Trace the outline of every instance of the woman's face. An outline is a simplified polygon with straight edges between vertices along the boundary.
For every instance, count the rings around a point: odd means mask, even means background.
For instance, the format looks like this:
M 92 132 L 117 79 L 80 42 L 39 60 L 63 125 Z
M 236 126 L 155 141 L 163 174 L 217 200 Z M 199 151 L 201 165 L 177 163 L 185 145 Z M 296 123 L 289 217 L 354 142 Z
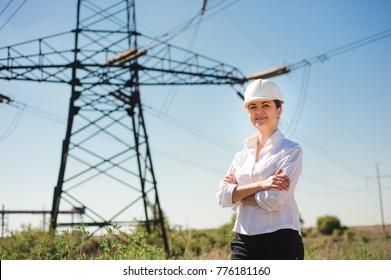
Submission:
M 277 108 L 273 100 L 266 100 L 264 101 L 255 101 L 250 103 L 247 108 L 248 110 L 251 123 L 258 129 L 277 129 L 278 124 L 278 120 L 280 116 L 282 111 L 282 107 Z

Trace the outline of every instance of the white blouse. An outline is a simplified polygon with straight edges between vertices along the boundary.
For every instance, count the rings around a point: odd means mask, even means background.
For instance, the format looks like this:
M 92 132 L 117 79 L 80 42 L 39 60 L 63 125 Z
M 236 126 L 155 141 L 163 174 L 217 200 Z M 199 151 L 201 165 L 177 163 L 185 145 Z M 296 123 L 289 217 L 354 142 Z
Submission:
M 294 194 L 302 168 L 302 149 L 298 144 L 285 138 L 278 129 L 267 141 L 263 148 L 261 149 L 258 162 L 255 162 L 257 143 L 257 134 L 245 140 L 243 150 L 236 154 L 234 159 L 226 174 L 234 174 L 239 185 L 244 185 L 266 179 L 281 168 L 284 174 L 290 178 L 290 187 L 288 191 L 271 190 L 259 191 L 254 195 L 259 207 L 245 205 L 239 202 L 233 204 L 232 199 L 233 190 L 238 186 L 235 184 L 227 184 L 222 179 L 219 183 L 216 196 L 221 207 L 232 207 L 237 213 L 236 221 L 233 230 L 234 231 L 241 234 L 252 235 L 267 233 L 282 229 L 288 228 L 300 231 L 300 220 L 298 208 L 294 198 Z

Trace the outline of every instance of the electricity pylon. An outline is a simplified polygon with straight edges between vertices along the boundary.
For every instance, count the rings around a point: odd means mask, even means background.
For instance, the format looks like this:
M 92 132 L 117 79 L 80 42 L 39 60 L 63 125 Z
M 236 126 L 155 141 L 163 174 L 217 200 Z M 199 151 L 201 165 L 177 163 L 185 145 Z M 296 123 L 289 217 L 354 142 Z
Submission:
M 187 85 L 241 85 L 250 79 L 271 77 L 289 72 L 288 68 L 282 67 L 259 73 L 246 78 L 237 68 L 207 57 L 170 44 L 164 41 L 141 34 L 136 29 L 135 0 L 92 1 L 77 0 L 76 28 L 73 30 L 5 47 L 0 48 L 0 79 L 13 81 L 18 80 L 66 84 L 70 86 L 71 92 L 65 138 L 63 142 L 58 180 L 54 190 L 51 214 L 51 228 L 55 229 L 59 226 L 71 226 L 82 224 L 99 229 L 113 223 L 123 223 L 128 224 L 135 220 L 145 226 L 148 232 L 157 231 L 162 238 L 165 251 L 169 252 L 163 214 L 160 205 L 156 181 L 140 95 L 140 86 Z M 80 224 L 59 219 L 65 202 L 85 219 Z M 136 204 L 141 204 L 140 212 L 134 210 Z M 73 42 L 73 46 L 68 46 L 69 42 Z M 140 214 L 144 220 L 139 219 Z
M 165 249 L 168 253 L 168 247 L 163 215 L 159 200 L 156 181 L 140 95 L 140 86 L 153 85 L 225 85 L 243 84 L 246 80 L 239 70 L 231 66 L 144 35 L 136 30 L 135 1 L 124 0 L 95 2 L 83 0 L 78 0 L 76 26 L 74 30 L 22 43 L 0 48 L 0 79 L 13 81 L 18 80 L 67 84 L 71 87 L 71 93 L 65 138 L 63 144 L 58 180 L 54 190 L 51 214 L 51 228 L 77 224 L 60 221 L 60 206 L 64 208 L 63 202 L 76 209 L 82 209 L 84 222 L 88 226 L 102 228 L 114 222 L 130 223 L 138 215 L 128 211 L 133 205 L 142 204 L 141 211 L 144 218 L 143 224 L 149 233 L 156 228 L 163 239 Z M 143 39 L 143 48 L 138 47 Z M 107 208 L 109 204 L 118 208 Z M 73 42 L 73 46 L 68 46 L 69 42 Z

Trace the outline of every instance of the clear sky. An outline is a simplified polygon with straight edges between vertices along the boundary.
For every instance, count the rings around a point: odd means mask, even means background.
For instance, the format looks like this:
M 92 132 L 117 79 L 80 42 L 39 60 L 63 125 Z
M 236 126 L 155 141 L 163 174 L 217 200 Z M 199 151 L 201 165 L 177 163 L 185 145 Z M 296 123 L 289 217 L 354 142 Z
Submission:
M 313 60 L 312 64 L 272 79 L 279 85 L 286 100 L 280 125 L 281 131 L 289 138 L 299 143 L 304 151 L 303 172 L 296 191 L 296 197 L 305 227 L 314 226 L 318 216 L 335 215 L 347 226 L 381 224 L 379 197 L 375 163 L 379 163 L 385 223 L 391 224 L 391 109 L 391 36 L 330 57 L 326 61 Z M 255 133 L 240 100 L 230 86 L 178 86 L 174 87 L 141 88 L 142 104 L 154 109 L 145 111 L 146 127 L 148 131 L 161 204 L 171 224 L 194 228 L 210 228 L 220 226 L 230 220 L 233 211 L 218 206 L 215 196 L 218 181 L 224 175 L 236 152 L 241 149 L 244 139 Z M 391 28 L 391 2 L 387 0 L 289 0 L 263 0 L 221 1 L 207 1 L 207 11 L 195 26 L 172 40 L 174 44 L 234 66 L 246 75 L 283 65 L 290 65 L 325 54 L 332 50 Z M 28 106 L 16 123 L 21 111 L 4 103 L 0 105 L 0 203 L 7 210 L 50 210 L 59 168 L 62 142 L 65 136 L 70 87 L 51 84 L 0 80 L 0 92 Z M 0 47 L 46 36 L 75 28 L 76 0 L 51 0 L 27 1 L 11 19 L 6 22 L 24 1 L 20 0 L 12 3 L 0 16 Z M 201 0 L 136 1 L 139 32 L 151 36 L 160 35 L 194 16 L 201 8 Z M 43 217 L 21 216 L 9 216 L 6 221 L 11 228 L 21 223 L 31 223 L 38 226 Z M 59 116 L 43 117 L 32 113 L 34 107 Z M 179 120 L 185 124 L 185 128 L 172 125 Z M 1 12 L 9 1 L 1 1 Z M 107 201 L 109 208 L 117 201 Z

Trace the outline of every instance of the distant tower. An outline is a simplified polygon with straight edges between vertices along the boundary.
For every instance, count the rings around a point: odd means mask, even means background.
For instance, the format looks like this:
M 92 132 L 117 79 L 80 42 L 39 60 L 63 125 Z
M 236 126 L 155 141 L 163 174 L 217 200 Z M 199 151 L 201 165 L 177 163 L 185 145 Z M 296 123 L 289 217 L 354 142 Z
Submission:
M 11 80 L 25 80 L 69 84 L 71 89 L 68 120 L 62 151 L 58 180 L 54 190 L 51 218 L 51 228 L 78 224 L 61 218 L 61 209 L 83 209 L 84 224 L 98 229 L 113 223 L 118 223 L 128 225 L 133 222 L 142 223 L 149 232 L 157 230 L 162 238 L 165 250 L 168 252 L 167 238 L 159 198 L 140 95 L 140 86 L 156 85 L 197 85 L 202 84 L 229 85 L 242 84 L 247 80 L 237 68 L 141 34 L 136 31 L 135 2 L 130 0 L 96 1 L 78 0 L 76 28 L 68 33 L 62 33 L 16 45 L 0 48 L 0 79 Z M 70 42 L 74 42 L 73 48 L 63 48 Z M 141 39 L 144 47 L 139 47 Z

